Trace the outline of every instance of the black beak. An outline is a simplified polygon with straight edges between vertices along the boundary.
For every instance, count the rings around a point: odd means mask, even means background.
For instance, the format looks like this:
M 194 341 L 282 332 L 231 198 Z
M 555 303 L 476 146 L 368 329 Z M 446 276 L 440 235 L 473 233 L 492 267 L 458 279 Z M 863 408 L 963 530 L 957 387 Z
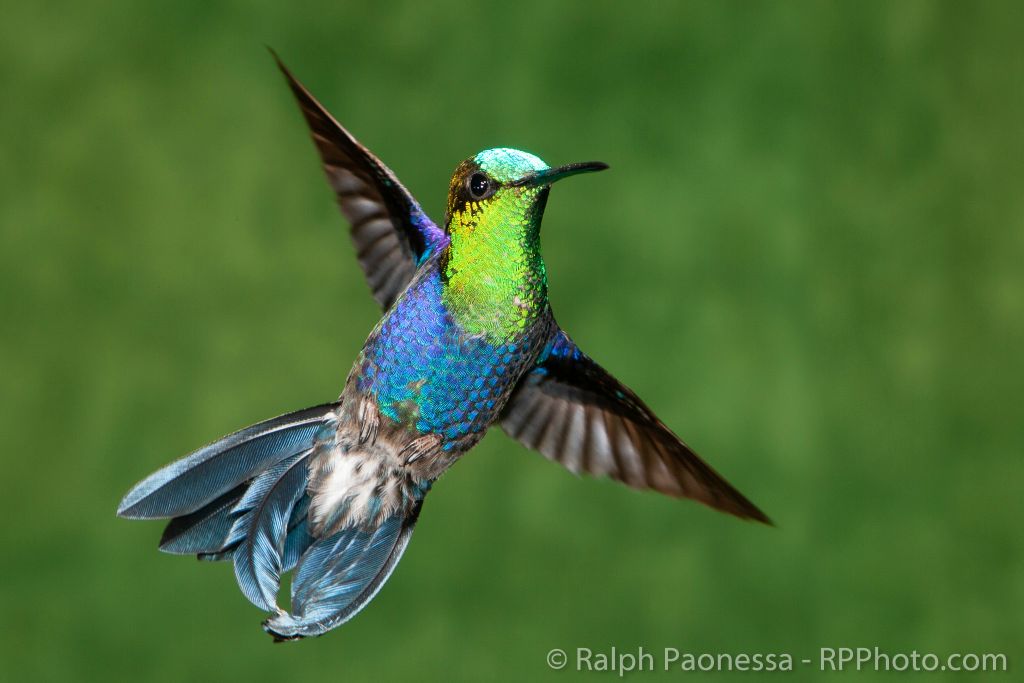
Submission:
M 581 162 L 569 164 L 537 172 L 511 184 L 514 187 L 533 187 L 546 186 L 562 179 L 576 174 L 606 170 L 610 167 L 602 162 L 591 161 L 593 162 Z

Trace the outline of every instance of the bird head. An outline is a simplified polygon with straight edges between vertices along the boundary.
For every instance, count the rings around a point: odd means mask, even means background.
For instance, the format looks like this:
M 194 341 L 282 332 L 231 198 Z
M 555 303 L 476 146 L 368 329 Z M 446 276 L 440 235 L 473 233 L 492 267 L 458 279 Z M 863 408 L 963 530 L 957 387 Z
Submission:
M 563 178 L 580 173 L 603 170 L 609 167 L 601 162 L 583 162 L 552 168 L 536 156 L 527 152 L 508 148 L 495 148 L 485 150 L 461 163 L 456 169 L 451 180 L 446 217 L 446 224 L 449 234 L 467 237 L 479 230 L 512 230 L 522 235 L 537 232 L 546 202 L 550 185 Z

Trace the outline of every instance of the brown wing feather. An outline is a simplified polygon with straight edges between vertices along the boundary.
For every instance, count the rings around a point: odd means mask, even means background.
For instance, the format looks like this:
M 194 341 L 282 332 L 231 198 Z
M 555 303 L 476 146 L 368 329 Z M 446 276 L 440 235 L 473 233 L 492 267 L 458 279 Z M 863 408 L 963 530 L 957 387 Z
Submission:
M 322 161 L 323 168 L 343 214 L 351 224 L 351 235 L 359 261 L 375 299 L 386 311 L 409 282 L 423 253 L 443 237 L 443 233 L 426 215 L 412 196 L 385 165 L 363 146 L 321 105 L 272 52 L 301 108 Z
M 524 377 L 503 412 L 500 425 L 512 437 L 573 471 L 608 476 L 637 489 L 652 489 L 671 496 L 690 498 L 738 517 L 771 523 L 768 517 L 698 456 L 654 415 L 639 397 L 579 350 L 563 332 L 558 331 L 550 355 L 535 371 Z

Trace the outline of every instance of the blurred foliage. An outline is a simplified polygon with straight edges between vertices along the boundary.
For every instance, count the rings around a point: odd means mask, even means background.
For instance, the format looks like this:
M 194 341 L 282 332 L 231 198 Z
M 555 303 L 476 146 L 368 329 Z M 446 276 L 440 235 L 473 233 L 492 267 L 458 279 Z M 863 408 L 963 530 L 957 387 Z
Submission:
M 0 194 L 0 417 L 4 550 L 0 670 L 5 680 L 452 680 L 568 678 L 543 664 L 549 648 L 676 648 L 692 652 L 786 652 L 814 658 L 819 647 L 878 646 L 890 651 L 1002 651 L 1020 669 L 1024 628 L 1023 457 L 1024 217 L 1024 12 L 1018 2 L 663 2 L 367 3 L 113 2 L 7 4 L 0 30 Z M 694 505 L 572 476 L 496 432 L 437 484 L 409 552 L 386 589 L 357 620 L 318 641 L 272 647 L 229 569 L 156 553 L 159 525 L 115 520 L 116 501 L 138 478 L 208 440 L 254 421 L 334 397 L 377 314 L 360 275 L 301 118 L 263 45 L 273 45 L 299 76 L 440 217 L 450 170 L 480 148 L 505 145 L 530 149 L 551 163 L 601 158 L 613 171 L 560 184 L 550 201 L 543 237 L 555 311 L 583 348 L 636 390 L 692 445 L 778 521 L 776 530 L 744 524 Z M 817 680 L 815 671 L 798 669 L 791 680 Z

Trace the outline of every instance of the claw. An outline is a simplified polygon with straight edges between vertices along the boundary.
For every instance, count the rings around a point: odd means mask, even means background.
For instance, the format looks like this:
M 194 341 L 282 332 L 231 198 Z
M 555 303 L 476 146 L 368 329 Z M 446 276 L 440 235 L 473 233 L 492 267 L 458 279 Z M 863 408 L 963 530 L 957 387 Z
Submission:
M 407 445 L 399 454 L 399 459 L 404 459 L 404 464 L 409 465 L 419 460 L 428 454 L 432 454 L 440 448 L 441 442 L 441 437 L 435 434 L 429 434 L 418 438 Z
M 360 402 L 358 410 L 358 417 L 359 431 L 358 438 L 359 444 L 374 443 L 378 435 L 380 422 L 379 418 L 379 414 L 372 400 L 368 398 L 363 398 Z

